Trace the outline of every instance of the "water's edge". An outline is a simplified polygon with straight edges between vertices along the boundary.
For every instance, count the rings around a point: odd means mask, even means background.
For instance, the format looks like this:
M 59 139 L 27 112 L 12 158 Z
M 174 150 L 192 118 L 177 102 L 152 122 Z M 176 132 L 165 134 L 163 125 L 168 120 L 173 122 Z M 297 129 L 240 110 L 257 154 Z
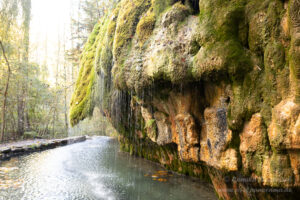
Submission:
M 13 157 L 25 155 L 36 152 L 42 151 L 59 147 L 76 143 L 85 141 L 87 139 L 86 136 L 79 136 L 75 137 L 71 137 L 60 139 L 47 140 L 39 141 L 33 141 L 28 143 L 22 144 L 22 142 L 18 145 L 19 144 L 16 145 L 5 147 L 0 148 L 0 161 L 3 160 L 7 160 Z

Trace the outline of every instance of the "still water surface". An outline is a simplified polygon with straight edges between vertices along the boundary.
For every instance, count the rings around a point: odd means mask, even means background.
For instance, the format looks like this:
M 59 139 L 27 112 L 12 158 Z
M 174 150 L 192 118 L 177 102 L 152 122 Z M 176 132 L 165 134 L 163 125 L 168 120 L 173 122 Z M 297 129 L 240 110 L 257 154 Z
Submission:
M 156 164 L 143 159 L 134 157 L 119 151 L 119 146 L 116 140 L 108 137 L 97 137 L 88 141 L 16 158 L 0 163 L 0 200 L 103 200 L 153 200 L 157 199 L 162 200 L 185 200 L 192 199 L 203 200 L 216 199 L 214 193 L 210 187 L 198 180 L 194 180 L 190 178 L 166 172 L 163 168 Z

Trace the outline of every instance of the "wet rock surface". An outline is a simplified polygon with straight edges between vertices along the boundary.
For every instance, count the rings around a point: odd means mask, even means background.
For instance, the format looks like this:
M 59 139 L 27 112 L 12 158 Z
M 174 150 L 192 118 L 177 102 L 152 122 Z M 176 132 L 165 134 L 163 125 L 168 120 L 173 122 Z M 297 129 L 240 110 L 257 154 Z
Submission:
M 210 165 L 218 168 L 222 168 L 224 167 L 231 170 L 237 170 L 237 160 L 236 153 L 234 153 L 234 150 L 229 151 L 225 151 L 232 138 L 232 134 L 231 130 L 228 130 L 227 122 L 226 117 L 227 113 L 225 108 L 205 108 L 204 115 L 205 121 L 203 125 L 201 143 L 201 149 L 200 154 L 201 160 L 206 162 Z M 226 159 L 228 164 L 231 166 L 226 166 Z M 222 159 L 225 159 L 223 162 Z
M 172 139 L 171 124 L 170 124 L 166 115 L 167 114 L 165 114 L 161 112 L 155 112 L 154 115 L 154 117 L 156 121 L 158 131 L 157 144 L 162 145 L 168 144 L 172 143 Z
M 195 162 L 199 161 L 199 147 L 195 146 L 200 143 L 199 142 L 198 133 L 197 135 L 194 118 L 189 114 L 180 114 L 175 117 L 176 128 L 176 132 L 178 136 L 178 141 L 176 141 L 178 145 L 178 149 L 179 155 L 181 160 L 188 162 Z
M 300 149 L 300 138 L 298 121 L 297 121 L 300 115 L 300 105 L 293 102 L 294 101 L 286 100 L 275 106 L 273 110 L 272 119 L 273 119 L 268 129 L 268 133 L 270 141 L 271 146 L 275 148 L 283 150 L 284 149 Z

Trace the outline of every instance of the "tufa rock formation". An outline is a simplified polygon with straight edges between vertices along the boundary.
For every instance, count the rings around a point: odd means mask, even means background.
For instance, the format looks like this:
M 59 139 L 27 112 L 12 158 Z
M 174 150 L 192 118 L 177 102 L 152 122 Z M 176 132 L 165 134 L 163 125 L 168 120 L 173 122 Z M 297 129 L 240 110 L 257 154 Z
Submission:
M 104 115 L 108 117 L 120 134 L 119 138 L 122 149 L 131 153 L 160 163 L 171 170 L 205 179 L 213 184 L 219 197 L 225 199 L 271 199 L 277 197 L 296 199 L 300 184 L 300 21 L 300 0 L 121 0 L 95 27 L 86 44 L 81 59 L 81 68 L 71 104 L 70 118 L 73 125 L 91 114 L 95 106 L 99 107 Z

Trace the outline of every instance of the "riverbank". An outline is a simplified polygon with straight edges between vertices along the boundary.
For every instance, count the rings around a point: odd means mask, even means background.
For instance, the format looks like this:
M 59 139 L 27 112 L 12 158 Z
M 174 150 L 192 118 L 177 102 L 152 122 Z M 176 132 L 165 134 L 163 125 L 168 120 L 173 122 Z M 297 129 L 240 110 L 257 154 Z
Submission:
M 22 141 L 10 143 L 0 145 L 0 160 L 4 160 L 8 159 L 12 157 L 18 156 L 44 150 L 51 149 L 61 146 L 63 146 L 80 142 L 87 140 L 86 136 L 79 136 L 75 137 L 72 137 L 60 139 L 50 139 L 52 140 L 41 139 Z

